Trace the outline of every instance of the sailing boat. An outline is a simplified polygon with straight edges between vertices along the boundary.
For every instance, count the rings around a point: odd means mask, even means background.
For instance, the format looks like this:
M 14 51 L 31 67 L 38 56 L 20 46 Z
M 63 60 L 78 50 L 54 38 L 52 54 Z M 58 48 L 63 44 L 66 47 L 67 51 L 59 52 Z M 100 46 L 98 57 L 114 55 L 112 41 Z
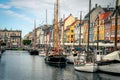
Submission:
M 39 55 L 39 52 L 36 48 L 36 21 L 34 19 L 34 34 L 33 39 L 34 37 L 33 42 L 33 48 L 34 49 L 30 50 L 30 55 Z
M 66 66 L 66 62 L 67 60 L 65 54 L 64 56 L 61 50 L 60 49 L 59 42 L 58 38 L 59 40 L 59 35 L 58 31 L 59 33 L 58 28 L 58 0 L 56 0 L 55 14 L 54 27 L 54 42 L 52 52 L 48 53 L 45 58 L 45 62 L 49 64 L 50 65 L 52 65 L 58 67 L 65 67 Z
M 85 52 L 85 51 L 79 53 L 77 56 L 77 58 L 75 58 L 75 60 L 74 60 L 74 69 L 78 71 L 83 71 L 83 72 L 96 72 L 97 71 L 97 64 L 96 65 L 94 61 L 95 60 L 95 56 L 93 56 L 93 60 L 88 62 L 87 59 L 89 53 L 90 9 L 91 8 L 91 0 L 89 0 L 89 23 L 88 23 L 89 25 L 88 25 L 88 44 L 87 44 L 87 51 L 88 51 L 88 53 Z M 95 54 L 93 53 L 93 54 Z M 81 33 L 80 34 L 81 34 Z M 81 36 L 81 35 L 80 35 Z
M 115 47 L 115 51 L 103 57 L 101 62 L 99 63 L 98 64 L 98 70 L 102 71 L 103 72 L 115 74 L 120 74 L 120 51 L 117 50 L 118 45 L 117 44 L 117 32 L 118 20 L 117 22 L 118 18 L 117 19 L 118 15 L 118 6 L 119 0 L 116 0 L 116 8 L 115 12 L 116 10 L 115 21 L 115 41 L 114 45 L 115 43 L 114 49 Z

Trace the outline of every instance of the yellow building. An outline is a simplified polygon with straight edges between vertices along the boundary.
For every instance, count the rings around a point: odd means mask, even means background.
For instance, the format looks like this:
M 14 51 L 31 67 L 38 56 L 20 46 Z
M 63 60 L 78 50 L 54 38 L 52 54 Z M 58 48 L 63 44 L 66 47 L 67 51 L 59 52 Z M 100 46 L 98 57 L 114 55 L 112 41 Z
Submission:
M 84 43 L 87 43 L 88 41 L 88 22 L 86 21 L 85 20 L 83 25 L 84 27 L 84 33 L 83 34 L 84 38 L 83 39 Z
M 105 40 L 105 32 L 106 34 L 105 29 L 105 23 L 104 23 L 106 19 L 107 21 L 108 16 L 109 18 L 110 12 L 106 12 L 104 13 L 103 13 L 99 15 L 99 19 L 97 19 L 96 24 L 94 30 L 94 40 L 97 40 L 98 31 L 99 31 L 99 40 Z M 98 28 L 99 28 L 100 29 L 98 29 Z
M 74 30 L 76 26 L 75 25 L 80 23 L 80 20 L 76 20 L 76 21 L 71 24 L 71 25 L 67 27 L 66 32 L 66 39 L 68 43 L 73 43 L 74 42 L 75 34 Z
M 64 42 L 68 42 L 69 38 L 70 39 L 68 35 L 69 32 L 67 32 L 70 27 L 70 26 L 74 21 L 75 23 L 75 17 L 71 16 L 73 15 L 71 14 L 66 18 L 64 20 L 64 34 L 63 32 L 64 36 Z

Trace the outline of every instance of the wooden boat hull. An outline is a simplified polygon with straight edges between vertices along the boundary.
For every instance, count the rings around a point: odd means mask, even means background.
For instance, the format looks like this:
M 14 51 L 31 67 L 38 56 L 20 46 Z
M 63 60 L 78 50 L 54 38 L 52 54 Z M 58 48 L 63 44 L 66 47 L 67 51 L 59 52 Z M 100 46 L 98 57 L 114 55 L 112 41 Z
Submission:
M 39 55 L 39 51 L 35 50 L 28 51 L 30 52 L 30 55 Z
M 86 64 L 81 65 L 83 64 L 79 65 L 75 65 L 74 68 L 75 70 L 85 72 L 96 72 L 97 70 L 97 64 L 89 63 L 84 63 Z
M 1 53 L 4 53 L 5 51 L 5 49 L 3 49 L 2 48 Z
M 64 56 L 46 56 L 45 58 L 45 62 L 50 65 L 58 67 L 65 67 L 66 65 L 67 60 L 66 59 Z

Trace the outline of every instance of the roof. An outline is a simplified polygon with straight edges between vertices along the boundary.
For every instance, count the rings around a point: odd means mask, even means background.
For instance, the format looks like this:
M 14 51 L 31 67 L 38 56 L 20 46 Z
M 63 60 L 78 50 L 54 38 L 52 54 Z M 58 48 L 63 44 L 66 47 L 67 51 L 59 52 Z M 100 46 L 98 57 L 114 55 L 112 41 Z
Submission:
M 114 11 L 114 8 L 112 7 L 107 8 L 109 7 L 105 8 L 102 9 L 106 12 L 110 11 Z
M 65 32 L 70 30 L 70 28 L 66 28 L 68 29 L 64 30 Z
M 104 9 L 102 10 L 105 12 L 109 12 L 107 11 L 112 12 L 114 11 L 114 8 L 113 7 L 107 8 L 109 7 L 103 8 L 101 6 L 97 6 L 99 7 L 94 8 L 89 12 L 87 14 L 84 18 L 84 20 L 88 20 L 89 18 L 89 14 L 90 14 L 95 10 L 98 8 Z M 119 11 L 120 11 L 120 10 L 119 9 Z M 96 12 L 96 14 L 97 14 L 97 13 Z M 94 15 L 94 17 L 95 17 L 95 16 Z
M 120 6 L 118 6 L 118 14 L 120 17 Z M 116 9 L 114 9 L 113 14 L 110 16 L 114 16 L 116 12 Z
M 92 10 L 85 15 L 84 20 L 88 20 L 89 16 L 89 14 L 91 14 L 95 9 L 94 7 Z
M 99 15 L 99 19 L 102 20 L 106 19 L 110 16 L 110 12 L 107 12 L 103 13 Z
M 66 31 L 70 30 L 70 27 L 76 24 L 78 21 L 81 21 L 79 20 L 74 21 L 71 25 L 69 25 L 71 26 L 64 31 Z
M 70 26 L 76 25 L 75 24 L 79 21 L 81 20 L 77 20 L 73 22 Z
M 71 14 L 66 18 L 65 17 L 64 22 L 71 16 L 73 15 Z

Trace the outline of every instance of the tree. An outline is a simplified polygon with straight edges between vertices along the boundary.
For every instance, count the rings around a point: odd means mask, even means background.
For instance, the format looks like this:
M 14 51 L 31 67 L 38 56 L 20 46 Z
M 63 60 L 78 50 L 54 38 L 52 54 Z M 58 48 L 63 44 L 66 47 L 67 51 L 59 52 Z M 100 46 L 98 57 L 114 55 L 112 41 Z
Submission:
M 30 45 L 31 44 L 31 40 L 23 40 L 23 44 L 26 45 Z
M 2 46 L 6 46 L 6 44 L 7 43 L 3 42 L 3 40 L 0 40 L 0 45 Z

